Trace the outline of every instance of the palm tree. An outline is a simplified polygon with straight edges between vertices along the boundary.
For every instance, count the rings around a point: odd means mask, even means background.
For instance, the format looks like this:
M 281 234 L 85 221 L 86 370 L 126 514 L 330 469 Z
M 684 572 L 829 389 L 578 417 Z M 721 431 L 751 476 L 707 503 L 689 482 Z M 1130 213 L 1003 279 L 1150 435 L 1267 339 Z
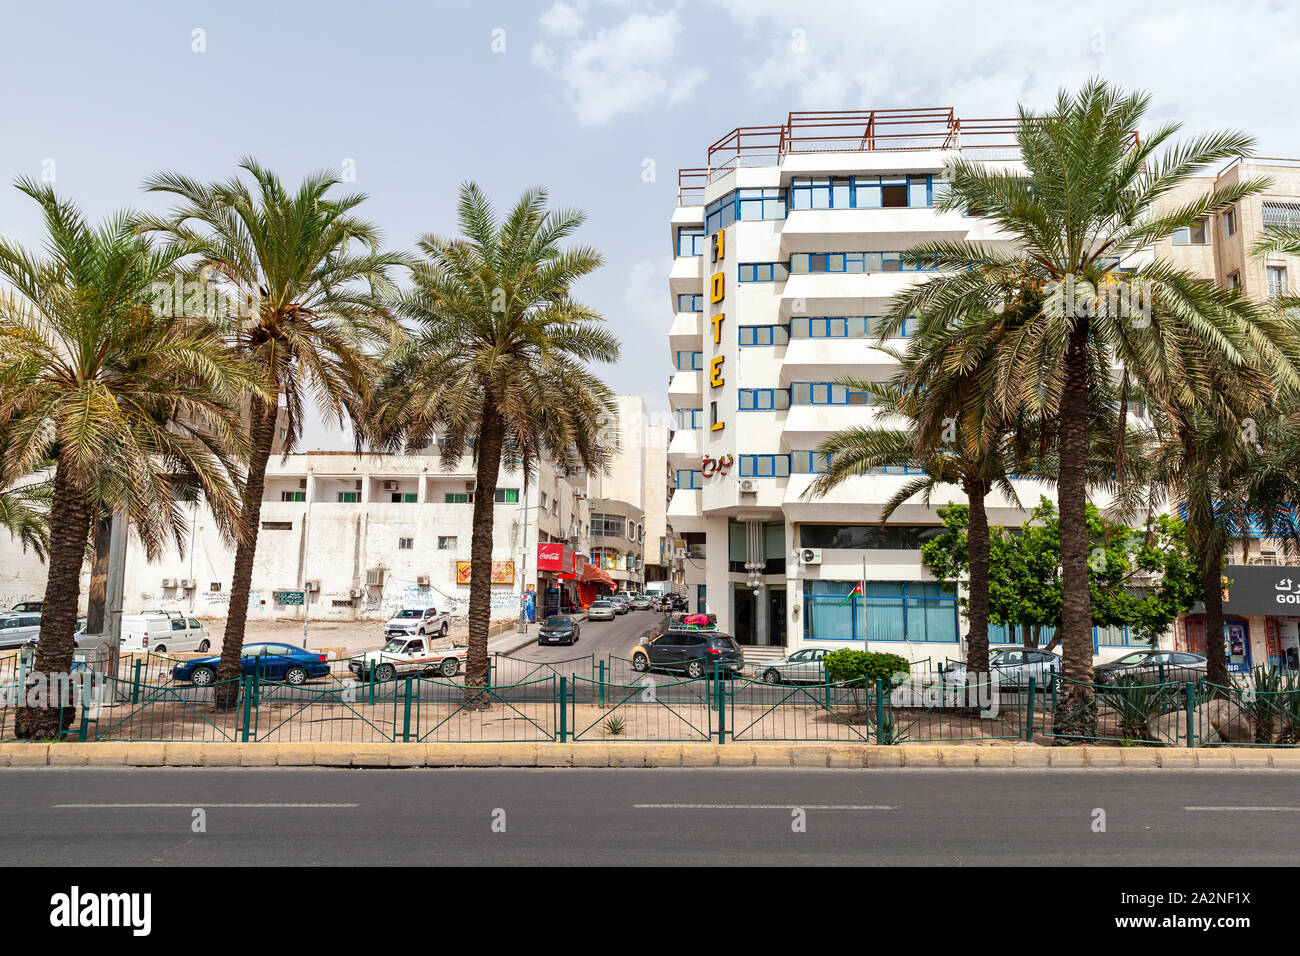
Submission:
M 177 248 L 192 254 L 188 277 L 218 291 L 221 303 L 235 303 L 232 309 L 207 310 L 230 352 L 263 371 L 270 382 L 266 392 L 247 395 L 250 450 L 218 680 L 228 682 L 239 677 L 267 464 L 275 442 L 279 408 L 287 412 L 284 452 L 292 451 L 314 406 L 327 420 L 353 422 L 358 451 L 362 442 L 362 409 L 375 374 L 374 356 L 400 333 L 385 309 L 389 267 L 407 261 L 403 255 L 382 251 L 379 229 L 354 214 L 365 194 L 329 195 L 340 180 L 328 172 L 309 175 L 295 193 L 287 190 L 276 175 L 249 157 L 239 163 L 252 179 L 252 186 L 238 175 L 222 183 L 204 184 L 175 173 L 158 174 L 145 183 L 146 190 L 178 196 L 183 202 L 166 217 L 147 217 L 144 229 L 166 235 Z M 232 707 L 238 695 L 227 682 L 219 692 L 218 706 Z
M 230 359 L 207 323 L 178 321 L 151 308 L 156 284 L 166 281 L 184 246 L 159 251 L 140 235 L 131 214 L 118 214 L 92 229 L 72 203 L 59 200 L 50 188 L 22 179 L 17 187 L 41 205 L 48 237 L 44 256 L 0 240 L 0 274 L 15 290 L 0 298 L 0 424 L 6 435 L 5 481 L 28 472 L 52 457 L 49 570 L 34 670 L 52 677 L 71 671 L 82 567 L 92 518 L 99 504 L 152 517 L 136 529 L 152 558 L 171 540 L 181 549 L 186 539 L 186 520 L 176 496 L 177 474 L 197 483 L 217 514 L 233 514 L 237 498 L 238 398 L 256 383 L 248 366 Z M 21 707 L 14 727 L 20 737 L 53 737 L 73 718 L 74 709 L 56 706 Z
M 1282 386 L 1296 383 L 1296 331 L 1270 317 L 1235 291 L 1218 289 L 1161 260 L 1144 261 L 1143 255 L 1155 241 L 1264 188 L 1263 180 L 1247 180 L 1163 210 L 1156 209 L 1183 181 L 1208 164 L 1247 155 L 1253 140 L 1241 133 L 1215 131 L 1174 146 L 1177 124 L 1162 124 L 1139 143 L 1134 136 L 1150 104 L 1147 94 L 1126 94 L 1094 79 L 1074 96 L 1062 91 L 1051 111 L 1040 115 L 1021 108 L 1017 134 L 1024 170 L 1001 169 L 960 158 L 945 172 L 952 189 L 939 208 L 975 212 L 987 218 L 1008 242 L 998 246 L 960 241 L 928 243 L 908 251 L 907 262 L 941 269 L 941 274 L 908 290 L 895 302 L 885 334 L 911 315 L 922 316 L 921 326 L 959 324 L 971 329 L 1002 308 L 1008 286 L 1043 293 L 1044 308 L 1000 342 L 996 393 L 1009 414 L 1020 407 L 1057 422 L 1058 498 L 1061 527 L 1063 596 L 1063 674 L 1069 680 L 1059 702 L 1058 716 L 1087 724 L 1091 719 L 1092 652 L 1086 517 L 1089 402 L 1094 380 L 1123 369 L 1154 401 L 1187 403 L 1207 393 L 1211 383 L 1188 372 L 1179 359 L 1196 347 L 1226 366 L 1272 367 Z
M 487 683 L 491 559 L 495 492 L 502 460 L 522 466 L 526 479 L 539 458 L 551 459 L 562 468 L 580 463 L 593 472 L 606 468 L 614 443 L 602 431 L 613 410 L 612 393 L 586 365 L 617 360 L 620 346 L 598 314 L 572 297 L 573 284 L 602 264 L 599 254 L 589 247 L 561 248 L 560 243 L 580 226 L 586 217 L 577 211 L 546 210 L 547 193 L 541 189 L 529 190 L 501 220 L 477 186 L 471 183 L 460 187 L 459 222 L 463 239 L 423 236 L 417 245 L 425 257 L 413 270 L 414 287 L 399 298 L 396 311 L 416 326 L 411 339 L 395 346 L 387 357 L 383 384 L 375 399 L 371 430 L 391 446 L 426 447 L 436 439 L 444 468 L 453 468 L 469 448 L 475 463 L 466 695 L 472 702 Z
M 32 476 L 20 477 L 8 484 L 0 489 L 0 527 L 7 531 L 21 546 L 25 553 L 30 547 L 43 562 L 48 552 L 49 544 L 48 517 L 52 486 L 47 478 Z M 7 460 L 8 455 L 0 451 L 0 461 Z M 5 471 L 0 469 L 0 478 L 5 478 Z M 6 443 L 0 439 L 0 449 L 4 448 Z

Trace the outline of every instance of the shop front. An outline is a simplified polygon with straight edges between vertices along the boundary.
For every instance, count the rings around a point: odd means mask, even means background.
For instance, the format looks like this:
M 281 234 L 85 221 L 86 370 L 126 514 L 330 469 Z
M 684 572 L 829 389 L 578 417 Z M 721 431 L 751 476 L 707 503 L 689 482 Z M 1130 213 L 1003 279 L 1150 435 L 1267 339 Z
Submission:
M 1256 665 L 1296 667 L 1300 662 L 1300 567 L 1239 565 L 1228 565 L 1225 570 L 1223 641 L 1229 672 L 1247 673 Z M 1175 626 L 1175 649 L 1204 654 L 1208 646 L 1203 603 L 1199 602 Z
M 577 557 L 573 549 L 561 542 L 542 542 L 537 545 L 537 558 L 539 601 L 543 616 L 570 612 L 579 606 L 577 583 L 575 577 Z

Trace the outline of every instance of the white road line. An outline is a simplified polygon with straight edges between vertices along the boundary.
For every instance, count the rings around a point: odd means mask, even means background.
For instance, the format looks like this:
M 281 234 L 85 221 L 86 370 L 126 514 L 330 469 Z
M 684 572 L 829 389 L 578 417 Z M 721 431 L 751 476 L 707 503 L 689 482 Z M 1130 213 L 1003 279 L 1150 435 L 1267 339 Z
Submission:
M 1215 811 L 1238 812 L 1300 812 L 1300 807 L 1274 806 L 1186 806 L 1185 811 Z
M 354 808 L 360 805 L 356 803 L 211 803 L 200 799 L 185 803 L 86 803 L 53 805 L 53 808 L 72 809 L 111 809 L 202 808 Z
M 692 804 L 672 803 L 670 804 L 635 804 L 633 808 L 642 809 L 714 809 L 737 810 L 790 810 L 794 809 L 813 810 L 847 810 L 851 811 L 896 810 L 898 806 L 880 805 L 823 805 L 801 804 Z

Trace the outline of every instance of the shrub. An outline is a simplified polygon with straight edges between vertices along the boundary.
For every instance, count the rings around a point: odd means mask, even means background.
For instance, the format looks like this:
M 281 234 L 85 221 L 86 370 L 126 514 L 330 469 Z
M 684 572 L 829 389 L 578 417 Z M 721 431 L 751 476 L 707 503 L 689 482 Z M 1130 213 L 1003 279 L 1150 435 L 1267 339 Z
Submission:
M 865 651 L 845 648 L 825 654 L 822 661 L 828 680 L 837 683 L 854 683 L 869 680 L 887 681 L 887 688 L 892 686 L 892 679 L 898 674 L 911 672 L 908 660 L 896 654 Z

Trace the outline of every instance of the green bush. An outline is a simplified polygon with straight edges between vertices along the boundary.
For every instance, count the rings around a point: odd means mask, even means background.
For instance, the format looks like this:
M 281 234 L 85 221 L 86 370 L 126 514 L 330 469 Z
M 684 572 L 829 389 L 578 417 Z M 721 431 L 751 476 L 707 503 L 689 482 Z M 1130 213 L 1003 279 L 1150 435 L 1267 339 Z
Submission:
M 886 681 L 888 686 L 892 685 L 892 678 L 899 673 L 909 673 L 910 667 L 908 660 L 897 654 L 865 651 L 845 648 L 828 653 L 823 657 L 822 662 L 829 681 L 837 683 L 861 682 L 865 680 L 875 680 Z

